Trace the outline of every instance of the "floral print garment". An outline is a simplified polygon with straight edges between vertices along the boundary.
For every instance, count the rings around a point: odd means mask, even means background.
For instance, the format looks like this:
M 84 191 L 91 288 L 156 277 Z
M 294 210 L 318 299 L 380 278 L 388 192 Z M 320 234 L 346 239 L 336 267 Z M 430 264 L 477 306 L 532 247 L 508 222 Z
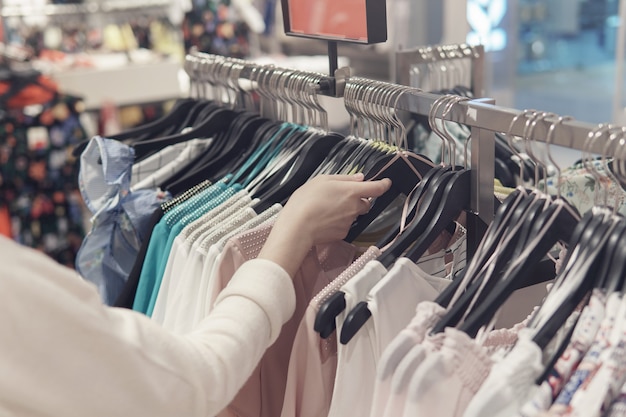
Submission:
M 11 237 L 19 243 L 41 250 L 63 264 L 72 267 L 84 233 L 83 227 L 82 202 L 77 182 L 78 166 L 71 154 L 73 146 L 87 137 L 79 119 L 83 104 L 79 99 L 67 96 L 59 96 L 49 103 L 20 109 L 5 110 L 0 118 L 0 208 L 6 208 L 10 221 Z

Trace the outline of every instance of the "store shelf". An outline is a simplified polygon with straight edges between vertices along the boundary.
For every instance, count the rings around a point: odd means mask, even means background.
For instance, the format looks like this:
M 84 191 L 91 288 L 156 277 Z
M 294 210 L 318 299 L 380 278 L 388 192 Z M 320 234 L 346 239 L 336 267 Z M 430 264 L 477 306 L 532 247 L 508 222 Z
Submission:
M 181 97 L 184 93 L 179 80 L 180 63 L 173 61 L 164 61 L 160 62 L 139 64 L 133 63 L 118 68 L 102 69 L 74 69 L 50 74 L 59 85 L 60 90 L 67 93 L 74 94 L 84 97 L 87 110 L 94 110 L 100 108 L 103 103 L 110 102 L 119 106 L 160 101 Z
M 36 7 L 29 5 L 19 5 L 5 6 L 0 9 L 2 17 L 12 17 L 31 16 L 35 15 L 40 16 L 73 15 L 100 13 L 108 13 L 118 11 L 125 11 L 158 7 L 165 7 L 170 6 L 172 0 L 140 0 L 136 1 L 120 0 L 108 0 L 101 3 L 95 3 L 91 2 L 83 4 L 48 4 Z

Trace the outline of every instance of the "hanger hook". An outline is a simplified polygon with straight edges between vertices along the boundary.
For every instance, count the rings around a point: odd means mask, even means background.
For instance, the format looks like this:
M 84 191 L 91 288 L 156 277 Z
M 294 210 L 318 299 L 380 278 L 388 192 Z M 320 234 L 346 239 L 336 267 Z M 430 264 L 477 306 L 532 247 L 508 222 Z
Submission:
M 607 140 L 603 149 L 601 161 L 605 172 L 610 181 L 607 185 L 604 202 L 605 206 L 608 206 L 608 195 L 611 188 L 615 190 L 614 195 L 615 199 L 613 209 L 613 213 L 616 214 L 618 208 L 621 204 L 622 196 L 623 193 L 619 192 L 620 186 L 620 182 L 617 176 L 609 166 L 609 158 L 608 158 L 610 146 L 615 142 L 616 144 L 611 154 L 616 155 L 617 149 L 624 140 L 624 135 L 626 131 L 626 127 L 615 126 L 611 129 L 608 141 Z M 614 140 L 619 137 L 619 142 Z
M 295 101 L 298 115 L 301 119 L 303 124 L 311 126 L 316 125 L 315 116 L 307 99 L 308 99 L 306 88 L 307 84 L 307 76 L 303 72 L 297 71 L 291 78 L 292 82 L 291 87 Z
M 452 95 L 450 101 L 446 106 L 442 115 L 443 125 L 443 130 L 447 137 L 451 145 L 451 154 L 452 158 L 451 162 L 451 166 L 455 169 L 456 161 L 456 140 L 450 132 L 446 123 L 445 124 L 446 119 L 454 107 L 460 103 L 460 102 L 469 101 L 469 98 L 460 96 L 456 96 Z M 465 147 L 465 152 L 467 152 L 467 147 Z
M 431 129 L 442 141 L 441 160 L 441 164 L 445 164 L 445 155 L 448 145 L 446 140 L 439 130 L 436 122 L 437 120 L 437 115 L 442 104 L 448 100 L 448 96 L 443 95 L 438 97 L 432 105 L 428 115 L 428 122 Z
M 393 107 L 397 90 L 392 84 L 387 84 L 381 82 L 378 87 L 387 92 L 386 93 L 385 107 L 380 109 L 382 122 L 381 126 L 389 144 L 394 147 L 399 148 L 397 137 L 397 128 L 394 130 L 395 122 L 393 118 Z
M 394 112 L 393 114 L 399 128 L 399 146 L 404 150 L 408 150 L 408 144 L 407 131 L 406 127 L 402 121 L 398 114 L 398 106 L 402 97 L 406 95 L 411 94 L 414 92 L 421 92 L 421 89 L 404 86 L 398 86 L 398 93 L 394 105 Z
M 608 132 L 612 126 L 606 123 L 602 123 L 588 133 L 583 149 L 583 164 L 587 170 L 594 178 L 596 186 L 594 188 L 594 204 L 598 206 L 599 196 L 599 188 L 602 187 L 602 176 L 593 162 L 592 152 L 591 151 L 594 142 Z
M 533 172 L 535 172 L 537 168 L 537 164 L 534 157 L 528 153 L 528 144 L 530 141 L 530 127 L 536 119 L 540 118 L 542 114 L 544 114 L 547 112 L 536 112 L 529 116 L 526 120 L 524 125 L 523 132 L 521 137 L 526 155 L 534 165 L 534 169 Z
M 537 110 L 531 109 L 526 109 L 514 116 L 508 128 L 507 132 L 503 132 L 508 145 L 513 154 L 518 158 L 520 166 L 520 171 L 518 181 L 519 185 L 523 185 L 524 160 L 523 156 L 516 147 L 513 141 L 513 129 L 516 124 L 521 117 L 526 117 L 537 113 Z
M 525 144 L 525 149 L 527 154 L 533 161 L 535 165 L 534 176 L 534 183 L 536 187 L 540 182 L 539 178 L 540 176 L 539 171 L 540 166 L 544 171 L 544 175 L 547 175 L 548 168 L 547 165 L 536 156 L 532 147 L 534 140 L 534 135 L 535 129 L 539 121 L 544 122 L 548 118 L 554 118 L 558 116 L 554 113 L 548 112 L 544 112 L 542 113 L 531 117 L 532 121 L 529 129 L 527 135 L 527 140 Z
M 385 125 L 384 115 L 383 111 L 389 92 L 382 88 L 379 82 L 372 80 L 370 84 L 371 91 L 374 97 L 373 99 L 370 99 L 363 103 L 365 106 L 370 124 L 369 136 L 389 144 L 384 127 Z
M 364 99 L 368 94 L 366 89 L 366 85 L 365 80 L 358 78 L 360 79 L 355 79 L 355 89 L 353 92 L 353 106 L 356 118 L 356 137 L 363 137 L 365 118 L 366 115 L 362 107 L 362 103 Z
M 310 92 L 308 96 L 310 99 L 312 109 L 318 121 L 318 127 L 322 128 L 326 132 L 330 131 L 329 130 L 328 114 L 324 106 L 321 105 L 320 100 L 318 93 L 319 86 L 322 79 L 322 74 L 313 74 L 309 77 L 308 88 Z
M 347 80 L 344 91 L 344 105 L 349 115 L 350 132 L 350 136 L 355 136 L 356 122 L 357 124 L 354 106 L 354 97 L 356 86 L 355 79 L 351 78 Z
M 617 152 L 613 159 L 615 171 L 616 175 L 623 181 L 619 181 L 616 185 L 617 192 L 616 193 L 619 197 L 619 204 L 615 204 L 618 211 L 624 202 L 626 195 L 621 185 L 624 181 L 626 184 L 626 173 L 624 170 L 624 162 L 623 153 L 626 148 L 626 128 L 625 128 L 617 146 L 619 147 L 622 153 Z
M 573 120 L 572 116 L 560 116 L 557 120 L 550 125 L 546 138 L 548 158 L 550 162 L 555 168 L 557 172 L 557 198 L 561 198 L 561 191 L 562 181 L 561 170 L 558 164 L 553 157 L 551 150 L 551 147 L 555 132 L 557 127 L 561 125 L 565 121 Z M 546 185 L 546 192 L 547 190 L 547 183 Z

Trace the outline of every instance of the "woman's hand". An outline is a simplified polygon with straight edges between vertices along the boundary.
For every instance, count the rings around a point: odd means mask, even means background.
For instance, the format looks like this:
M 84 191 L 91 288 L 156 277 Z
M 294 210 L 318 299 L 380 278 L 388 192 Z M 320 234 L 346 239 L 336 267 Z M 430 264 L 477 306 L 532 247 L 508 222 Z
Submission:
M 378 197 L 388 190 L 391 184 L 389 179 L 364 182 L 362 173 L 354 175 L 324 175 L 316 177 L 306 183 L 293 194 L 281 212 L 258 258 L 268 259 L 280 265 L 293 277 L 307 253 L 313 245 L 343 239 L 347 234 L 351 225 L 358 215 L 366 213 L 370 208 L 370 199 Z

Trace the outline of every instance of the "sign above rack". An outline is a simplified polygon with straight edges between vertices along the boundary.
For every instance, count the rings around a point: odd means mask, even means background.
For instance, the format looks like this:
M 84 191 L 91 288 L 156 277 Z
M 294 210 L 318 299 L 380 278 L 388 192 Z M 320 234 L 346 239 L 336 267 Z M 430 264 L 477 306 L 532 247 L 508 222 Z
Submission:
M 285 31 L 287 35 L 333 41 L 364 44 L 369 44 L 385 42 L 387 38 L 386 11 L 386 0 L 282 0 L 282 6 Z

